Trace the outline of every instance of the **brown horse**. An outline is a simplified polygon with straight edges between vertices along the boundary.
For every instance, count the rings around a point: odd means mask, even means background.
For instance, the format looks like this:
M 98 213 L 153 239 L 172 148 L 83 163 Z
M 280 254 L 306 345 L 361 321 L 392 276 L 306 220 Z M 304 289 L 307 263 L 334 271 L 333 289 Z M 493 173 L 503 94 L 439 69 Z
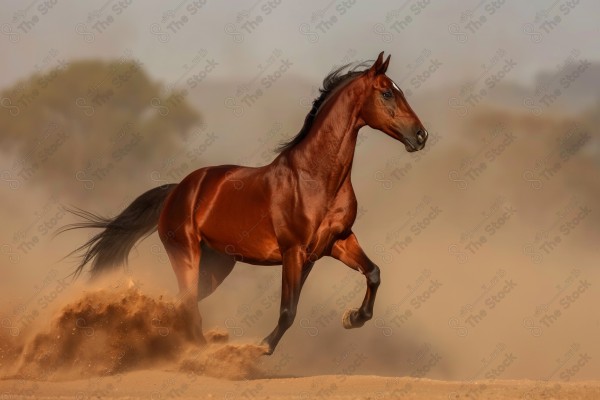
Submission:
M 354 153 L 359 129 L 366 125 L 381 131 L 403 143 L 407 151 L 412 152 L 424 148 L 428 134 L 396 84 L 385 75 L 391 57 L 383 61 L 383 51 L 371 67 L 360 71 L 355 68 L 344 74 L 341 67 L 325 77 L 320 97 L 315 100 L 302 129 L 290 142 L 281 146 L 279 155 L 268 165 L 256 168 L 228 165 L 201 168 L 191 173 L 178 184 L 165 185 L 144 193 L 114 219 L 104 219 L 80 210 L 75 212 L 88 220 L 67 228 L 92 227 L 105 229 L 78 249 L 85 252 L 75 274 L 79 274 L 88 262 L 93 261 L 92 274 L 122 264 L 137 241 L 153 232 L 157 228 L 178 281 L 181 297 L 193 309 L 190 329 L 200 342 L 204 342 L 201 318 L 196 302 L 212 293 L 228 275 L 237 261 L 258 265 L 282 265 L 282 284 L 280 314 L 277 326 L 262 342 L 268 346 L 267 354 L 271 354 L 285 332 L 293 323 L 302 286 L 316 261 L 324 256 L 331 256 L 365 275 L 367 286 L 365 297 L 360 308 L 346 311 L 342 319 L 344 328 L 360 327 L 371 318 L 376 294 L 380 281 L 380 269 L 365 254 L 352 230 L 357 211 L 357 202 L 350 179 Z

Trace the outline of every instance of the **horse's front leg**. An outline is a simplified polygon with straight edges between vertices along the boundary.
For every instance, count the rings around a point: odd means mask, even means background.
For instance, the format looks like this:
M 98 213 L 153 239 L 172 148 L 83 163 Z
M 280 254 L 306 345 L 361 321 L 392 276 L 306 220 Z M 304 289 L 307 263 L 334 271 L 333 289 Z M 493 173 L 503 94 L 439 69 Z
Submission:
M 283 335 L 292 324 L 295 317 L 300 294 L 304 282 L 314 263 L 307 262 L 307 256 L 305 251 L 299 247 L 286 250 L 283 255 L 282 278 L 282 286 L 280 312 L 278 323 L 274 330 L 263 340 L 263 344 L 268 347 L 266 354 L 272 354 L 275 348 Z
M 360 246 L 353 232 L 347 237 L 335 242 L 330 255 L 334 258 L 339 260 L 349 267 L 361 272 L 366 277 L 367 285 L 367 289 L 361 307 L 357 309 L 350 309 L 345 312 L 342 319 L 343 326 L 347 329 L 361 327 L 364 323 L 372 318 L 375 299 L 377 290 L 380 283 L 380 271 L 378 266 L 368 258 Z

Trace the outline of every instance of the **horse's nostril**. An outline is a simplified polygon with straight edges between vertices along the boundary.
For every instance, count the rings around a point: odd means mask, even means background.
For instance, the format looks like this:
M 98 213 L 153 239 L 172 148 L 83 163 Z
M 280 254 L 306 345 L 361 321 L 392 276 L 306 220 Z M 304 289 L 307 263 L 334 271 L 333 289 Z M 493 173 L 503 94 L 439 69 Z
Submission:
M 419 130 L 416 135 L 418 143 L 421 144 L 423 144 L 426 140 L 428 136 L 428 134 L 426 130 Z

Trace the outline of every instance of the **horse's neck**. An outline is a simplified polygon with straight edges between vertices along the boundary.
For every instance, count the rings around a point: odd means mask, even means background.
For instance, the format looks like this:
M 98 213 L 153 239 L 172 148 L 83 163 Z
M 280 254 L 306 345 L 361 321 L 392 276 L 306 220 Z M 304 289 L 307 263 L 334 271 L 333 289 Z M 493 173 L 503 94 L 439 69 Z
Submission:
M 345 91 L 338 95 L 324 106 L 317 116 L 310 131 L 302 141 L 291 149 L 288 156 L 296 167 L 300 169 L 312 180 L 320 181 L 327 187 L 335 189 L 340 187 L 342 183 L 349 181 L 357 139 L 358 131 L 361 127 L 358 115 L 358 99 L 354 99 L 355 95 Z

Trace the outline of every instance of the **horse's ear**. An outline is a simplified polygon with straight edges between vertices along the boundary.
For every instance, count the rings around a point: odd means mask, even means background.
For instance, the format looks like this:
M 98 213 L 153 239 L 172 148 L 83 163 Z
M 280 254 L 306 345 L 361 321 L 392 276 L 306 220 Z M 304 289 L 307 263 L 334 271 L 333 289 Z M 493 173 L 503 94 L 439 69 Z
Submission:
M 375 62 L 369 70 L 369 74 L 374 76 L 375 75 L 376 75 L 380 72 L 378 72 L 381 67 L 383 63 L 383 56 L 384 52 L 382 51 Z
M 385 74 L 388 68 L 391 56 L 389 54 L 385 62 L 377 69 L 376 73 L 379 74 Z

